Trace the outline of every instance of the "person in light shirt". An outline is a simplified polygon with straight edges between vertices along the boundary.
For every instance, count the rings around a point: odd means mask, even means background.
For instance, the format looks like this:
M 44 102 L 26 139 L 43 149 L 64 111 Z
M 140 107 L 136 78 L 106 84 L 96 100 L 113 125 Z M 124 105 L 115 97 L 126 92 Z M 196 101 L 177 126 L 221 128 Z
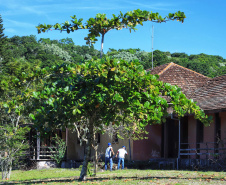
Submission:
M 118 155 L 118 169 L 120 169 L 120 164 L 122 161 L 122 169 L 124 169 L 124 164 L 125 154 L 128 155 L 126 149 L 125 145 L 124 147 L 123 145 L 122 148 L 121 148 L 117 151 L 116 158 Z
M 110 166 L 110 171 L 112 171 L 113 163 L 112 156 L 113 158 L 114 153 L 113 149 L 110 142 L 109 144 L 108 142 L 108 148 L 106 149 L 105 156 L 105 170 L 107 170 L 107 165 L 109 162 Z

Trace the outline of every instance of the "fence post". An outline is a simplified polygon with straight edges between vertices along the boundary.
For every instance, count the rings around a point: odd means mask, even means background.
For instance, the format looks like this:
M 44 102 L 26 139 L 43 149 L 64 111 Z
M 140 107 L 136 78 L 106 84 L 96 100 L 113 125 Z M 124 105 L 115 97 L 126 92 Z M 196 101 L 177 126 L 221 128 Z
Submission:
M 40 158 L 40 132 L 37 132 L 37 160 L 41 159 Z

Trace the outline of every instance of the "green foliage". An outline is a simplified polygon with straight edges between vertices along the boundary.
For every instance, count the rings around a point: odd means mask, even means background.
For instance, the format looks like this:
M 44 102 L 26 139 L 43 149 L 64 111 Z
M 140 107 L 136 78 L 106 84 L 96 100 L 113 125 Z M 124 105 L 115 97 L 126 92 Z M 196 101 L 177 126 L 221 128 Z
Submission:
M 185 58 L 178 59 L 178 60 L 176 63 L 185 67 L 191 69 L 204 75 L 210 77 L 214 77 L 219 76 L 225 74 L 224 72 L 225 70 L 226 60 L 221 57 L 217 56 L 202 54 L 198 54 L 200 55 L 191 55 Z
M 32 72 L 35 66 L 35 65 L 29 62 L 24 58 L 20 58 L 9 62 L 5 65 L 5 70 L 6 68 L 5 72 L 13 78 L 11 79 L 16 78 L 22 77 L 21 76 L 21 74 L 25 72 Z M 40 65 L 41 62 L 39 61 L 38 60 L 36 65 Z
M 38 33 L 45 32 L 53 28 L 56 30 L 65 31 L 68 33 L 73 32 L 79 29 L 89 29 L 89 33 L 87 38 L 86 36 L 85 40 L 88 42 L 94 43 L 97 41 L 96 37 L 106 34 L 109 31 L 113 29 L 120 30 L 124 28 L 129 28 L 130 32 L 132 30 L 136 30 L 136 28 L 135 28 L 138 24 L 143 25 L 143 22 L 148 21 L 159 22 L 159 23 L 168 21 L 169 20 L 177 20 L 183 23 L 185 17 L 184 13 L 179 11 L 175 13 L 170 13 L 164 18 L 157 13 L 153 13 L 145 10 L 143 11 L 139 9 L 131 11 L 130 11 L 124 14 L 121 12 L 117 17 L 113 14 L 111 19 L 107 19 L 106 14 L 102 14 L 98 13 L 95 17 L 96 18 L 89 18 L 85 24 L 82 23 L 83 19 L 82 18 L 78 20 L 76 16 L 76 15 L 70 17 L 72 18 L 71 22 L 65 21 L 65 22 L 61 24 L 57 23 L 55 25 L 51 25 L 41 24 L 36 27 L 38 31 Z
M 31 71 L 37 67 L 50 67 L 54 65 L 60 65 L 65 62 L 69 61 L 73 63 L 79 63 L 83 62 L 87 60 L 95 59 L 99 58 L 100 52 L 95 50 L 93 46 L 90 47 L 86 46 L 80 46 L 74 45 L 73 41 L 69 38 L 59 40 L 41 39 L 37 42 L 36 37 L 32 35 L 30 36 L 25 36 L 23 37 L 15 36 L 11 38 L 6 38 L 7 42 L 7 46 L 6 51 L 8 59 L 0 62 L 1 79 L 2 87 L 0 87 L 4 89 L 10 86 L 10 82 L 21 73 L 25 71 L 27 72 Z M 166 63 L 173 62 L 182 66 L 193 70 L 207 76 L 212 77 L 218 76 L 226 74 L 226 60 L 219 56 L 208 55 L 204 54 L 194 55 L 188 55 L 184 53 L 177 53 L 163 52 L 155 49 L 154 54 L 154 67 L 161 65 Z M 112 48 L 110 48 L 106 55 L 112 58 L 124 59 L 128 61 L 137 60 L 143 65 L 146 70 L 152 67 L 152 53 L 150 52 L 141 51 L 139 48 L 135 49 L 130 48 L 128 49 L 120 49 L 116 50 Z
M 143 68 L 148 69 L 152 67 L 152 62 L 151 64 L 152 57 L 152 53 L 148 52 L 140 51 L 140 49 L 133 49 L 129 48 L 131 49 L 119 49 L 118 51 L 116 50 L 111 50 L 106 54 L 112 58 L 122 59 L 130 62 L 136 60 L 140 61 L 140 63 L 145 67 Z
M 1 74 L 0 72 L 1 79 L 15 77 L 15 70 L 18 75 L 20 70 L 22 72 L 27 71 L 27 72 L 31 71 L 37 67 L 50 67 L 54 65 L 60 65 L 63 63 L 68 62 L 79 63 L 85 60 L 89 60 L 92 58 L 98 58 L 99 54 L 99 51 L 95 50 L 93 46 L 90 47 L 86 46 L 79 46 L 75 45 L 73 41 L 69 38 L 59 40 L 41 39 L 37 42 L 35 35 L 25 36 L 21 37 L 17 36 L 13 36 L 12 38 L 6 38 L 7 46 L 4 50 L 7 54 L 7 60 L 0 60 L 0 68 Z M 18 69 L 15 67 L 18 66 Z
M 25 141 L 26 137 L 26 135 L 30 129 L 29 127 L 20 127 L 18 128 L 13 126 L 9 124 L 5 125 L 0 127 L 0 134 L 1 138 L 0 145 L 0 151 L 3 151 L 12 156 L 10 157 L 16 158 L 19 156 L 20 156 L 24 155 L 23 150 L 27 148 L 29 146 L 25 144 L 28 141 Z
M 172 53 L 171 56 L 172 57 L 184 58 L 188 58 L 188 55 L 184 53 Z
M 69 33 L 73 32 L 79 29 L 88 29 L 89 31 L 88 35 L 83 39 L 86 40 L 86 44 L 90 45 L 94 44 L 97 40 L 97 37 L 102 37 L 101 44 L 101 57 L 102 57 L 104 38 L 105 34 L 111 30 L 116 29 L 116 30 L 120 30 L 124 28 L 128 28 L 131 33 L 131 30 L 137 30 L 136 27 L 138 25 L 142 25 L 143 27 L 143 22 L 149 21 L 161 23 L 161 22 L 165 22 L 171 20 L 175 20 L 179 21 L 183 23 L 186 17 L 184 13 L 179 11 L 175 13 L 170 13 L 164 18 L 157 13 L 153 13 L 145 10 L 143 11 L 139 9 L 131 11 L 130 11 L 124 14 L 122 12 L 117 16 L 113 14 L 111 19 L 106 18 L 106 14 L 102 14 L 98 13 L 94 18 L 92 17 L 87 20 L 86 23 L 82 23 L 83 19 L 81 17 L 78 21 L 76 15 L 70 17 L 72 18 L 71 22 L 67 21 L 61 24 L 57 23 L 54 25 L 38 24 L 40 25 L 36 26 L 38 33 L 44 33 L 49 30 L 53 29 L 61 31 L 65 31 Z
M 1 63 L 3 59 L 4 60 L 7 56 L 6 49 L 7 41 L 7 37 L 4 35 L 3 30 L 4 32 L 3 21 L 1 15 L 0 16 L 0 61 Z
M 41 42 L 41 45 L 46 52 L 47 54 L 48 52 L 54 55 L 58 56 L 63 60 L 67 62 L 71 62 L 71 56 L 67 53 L 69 52 L 65 51 L 56 45 L 54 44 L 48 45 L 50 44 L 42 44 Z
M 209 55 L 204 54 L 194 55 L 190 55 L 190 56 L 184 53 L 177 53 L 163 52 L 159 50 L 155 50 L 153 53 L 153 63 L 154 67 L 168 63 L 173 62 L 187 68 L 192 70 L 209 77 L 213 77 L 220 76 L 226 74 L 226 60 L 219 56 Z M 130 61 L 138 59 L 145 69 L 150 69 L 152 66 L 152 53 L 150 52 L 141 51 L 138 49 L 124 49 L 114 50 L 111 47 L 107 53 L 107 57 L 108 56 L 112 58 L 116 58 L 125 60 Z
M 191 105 L 194 109 L 198 109 L 193 102 L 186 100 L 186 98 L 177 87 L 167 84 L 163 85 L 163 83 L 158 81 L 156 76 L 149 75 L 138 62 L 134 61 L 129 63 L 125 61 L 113 60 L 106 59 L 106 60 L 89 61 L 79 65 L 64 65 L 55 67 L 49 70 L 50 76 L 52 78 L 46 79 L 52 83 L 47 83 L 44 89 L 34 93 L 35 103 L 39 108 L 37 114 L 39 122 L 43 122 L 46 129 L 63 125 L 59 122 L 69 118 L 73 122 L 79 122 L 85 118 L 89 118 L 98 111 L 98 116 L 105 125 L 109 125 L 113 121 L 118 124 L 123 121 L 123 117 L 118 116 L 119 112 L 123 110 L 123 115 L 134 117 L 131 119 L 139 120 L 139 124 L 143 127 L 149 123 L 161 123 L 162 119 L 167 115 L 166 109 L 168 105 L 166 100 L 160 96 L 162 94 L 170 96 L 176 112 L 181 116 L 187 111 L 195 111 L 191 109 Z M 141 87 L 146 90 L 143 92 L 137 92 Z M 98 126 L 99 122 L 95 122 L 95 126 Z
M 56 143 L 55 149 L 49 148 L 51 152 L 55 153 L 51 156 L 50 157 L 56 161 L 58 165 L 60 165 L 65 155 L 66 149 L 66 144 L 63 139 L 62 139 L 56 135 L 53 139 L 52 141 Z
M 120 53 L 110 56 L 113 58 L 121 59 L 131 62 L 129 61 L 139 60 L 139 59 L 136 55 L 129 52 L 118 52 Z

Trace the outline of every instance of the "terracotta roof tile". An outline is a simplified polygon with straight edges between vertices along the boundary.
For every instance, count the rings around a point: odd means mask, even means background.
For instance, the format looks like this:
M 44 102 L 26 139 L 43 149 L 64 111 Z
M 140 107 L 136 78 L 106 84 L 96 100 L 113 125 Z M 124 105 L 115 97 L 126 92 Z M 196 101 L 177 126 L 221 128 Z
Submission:
M 194 91 L 194 93 L 191 98 L 194 99 L 201 108 L 205 110 L 213 110 L 226 109 L 226 75 L 222 75 L 224 76 L 216 77 L 214 78 L 209 80 L 201 87 Z
M 172 63 L 165 64 L 157 67 L 152 70 L 150 69 L 146 71 L 150 71 L 151 74 L 158 74 L 159 76 L 159 80 L 163 81 L 164 82 L 169 83 L 173 85 L 176 85 L 181 88 L 182 92 L 188 97 L 190 97 L 193 91 L 198 88 L 200 87 L 210 79 L 210 78 L 198 73 L 194 71 L 181 66 L 171 62 Z

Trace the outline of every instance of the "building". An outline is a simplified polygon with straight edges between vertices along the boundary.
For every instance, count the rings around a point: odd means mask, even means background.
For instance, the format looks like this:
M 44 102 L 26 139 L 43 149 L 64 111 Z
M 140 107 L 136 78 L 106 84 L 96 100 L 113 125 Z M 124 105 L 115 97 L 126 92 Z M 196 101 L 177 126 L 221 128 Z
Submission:
M 140 160 L 144 161 L 149 160 L 169 161 L 171 160 L 176 163 L 180 159 L 203 159 L 207 160 L 223 153 L 225 148 L 226 132 L 226 75 L 212 79 L 189 69 L 183 67 L 174 63 L 169 63 L 157 67 L 152 70 L 146 70 L 153 74 L 158 74 L 161 81 L 169 83 L 173 85 L 177 85 L 188 98 L 198 102 L 198 104 L 208 115 L 213 117 L 213 122 L 210 126 L 206 127 L 191 115 L 186 115 L 179 120 L 174 114 L 173 116 L 168 118 L 166 122 L 161 125 L 155 125 L 147 126 L 148 135 L 148 139 L 135 141 L 127 139 L 121 140 L 115 135 L 110 136 L 106 134 L 97 136 L 99 145 L 98 150 L 98 155 L 104 155 L 108 142 L 111 142 L 115 152 L 124 145 L 125 145 L 129 154 L 127 158 L 129 160 Z M 76 133 L 66 129 L 61 135 L 66 140 L 67 146 L 67 153 L 66 157 L 67 161 L 82 161 L 84 156 L 84 144 L 80 145 L 79 139 L 77 137 Z M 37 142 L 37 148 L 40 148 L 40 143 Z M 40 155 L 35 155 L 35 157 L 39 156 L 40 161 Z M 95 154 L 93 150 L 91 154 Z

